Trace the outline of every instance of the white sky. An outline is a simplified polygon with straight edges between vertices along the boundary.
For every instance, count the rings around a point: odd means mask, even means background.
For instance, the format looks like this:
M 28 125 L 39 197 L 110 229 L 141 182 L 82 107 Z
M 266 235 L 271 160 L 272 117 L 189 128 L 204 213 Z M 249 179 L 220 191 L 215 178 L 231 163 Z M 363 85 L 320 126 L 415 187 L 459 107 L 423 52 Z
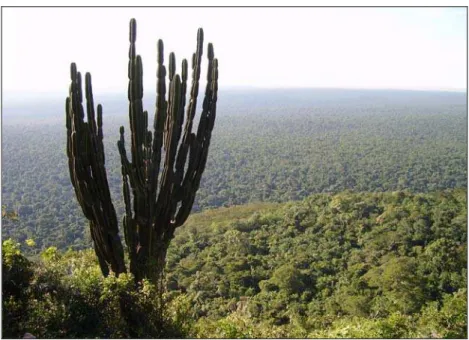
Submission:
M 124 92 L 127 88 L 128 22 L 131 17 L 137 18 L 137 51 L 143 58 L 145 91 L 154 91 L 156 66 L 156 41 L 160 38 L 165 42 L 165 57 L 174 50 L 178 66 L 184 57 L 189 60 L 195 48 L 197 27 L 204 27 L 206 43 L 213 42 L 216 56 L 219 60 L 219 86 L 298 87 L 379 88 L 464 90 L 466 86 L 466 8 L 3 8 L 2 32 L 3 36 L 3 93 L 67 93 L 69 81 L 69 65 L 74 60 L 81 72 L 91 71 L 95 96 L 104 92 Z

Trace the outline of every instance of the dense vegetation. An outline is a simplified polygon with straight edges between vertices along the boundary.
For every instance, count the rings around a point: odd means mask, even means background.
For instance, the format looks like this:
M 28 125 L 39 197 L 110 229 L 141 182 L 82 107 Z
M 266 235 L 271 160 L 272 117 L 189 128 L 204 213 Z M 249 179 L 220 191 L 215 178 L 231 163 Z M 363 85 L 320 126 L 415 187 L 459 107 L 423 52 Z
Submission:
M 122 274 L 117 278 L 113 275 L 103 278 L 94 253 L 91 249 L 78 252 L 70 251 L 64 254 L 59 253 L 55 247 L 50 247 L 41 254 L 41 259 L 34 263 L 27 260 L 20 252 L 20 245 L 11 240 L 3 241 L 2 254 L 2 270 L 3 274 L 2 297 L 2 338 L 21 338 L 26 330 L 39 338 L 130 338 L 179 337 L 183 335 L 177 327 L 177 320 L 172 320 L 166 315 L 158 315 L 159 295 L 155 287 L 146 280 L 135 290 L 134 281 L 130 275 Z M 33 245 L 33 240 L 28 240 L 27 244 Z M 168 307 L 165 314 L 172 313 Z
M 427 337 L 432 335 L 454 337 L 465 337 L 467 268 L 466 190 L 429 194 L 411 194 L 404 192 L 365 194 L 342 193 L 314 195 L 299 203 L 292 203 L 257 211 L 246 219 L 236 220 L 228 212 L 233 211 L 242 214 L 244 207 L 218 210 L 214 216 L 194 216 L 191 223 L 177 235 L 168 257 L 168 284 L 170 289 L 180 289 L 191 296 L 202 334 L 209 337 L 220 328 L 224 321 L 240 318 L 235 329 L 245 336 L 306 337 L 328 337 L 332 336 L 359 337 Z M 429 324 L 445 317 L 437 314 L 441 307 L 452 314 L 449 328 Z M 217 216 L 229 216 L 224 220 L 218 221 Z M 397 322 L 387 330 L 385 324 Z
M 315 194 L 301 201 L 283 204 L 263 203 L 212 210 L 193 215 L 177 234 L 169 249 L 166 282 L 168 288 L 166 313 L 162 316 L 152 315 L 152 303 L 156 301 L 154 287 L 145 281 L 137 292 L 127 288 L 132 281 L 128 276 L 102 278 L 92 250 L 61 253 L 55 248 L 46 249 L 34 265 L 22 256 L 14 242 L 5 240 L 2 253 L 3 285 L 4 336 L 16 337 L 27 331 L 41 337 L 119 337 L 133 335 L 145 337 L 163 336 L 214 337 L 377 337 L 392 338 L 434 337 L 467 338 L 467 190 L 459 189 L 426 194 L 414 194 L 410 192 Z M 138 317 L 130 330 L 120 311 L 116 292 L 124 296 Z M 28 246 L 34 246 L 32 240 L 27 240 Z
M 430 337 L 467 338 L 467 134 L 466 95 L 462 93 L 314 90 L 248 90 L 221 92 L 217 119 L 207 165 L 194 206 L 195 213 L 177 232 L 168 251 L 163 314 L 155 306 L 162 301 L 155 286 L 145 280 L 135 290 L 131 275 L 102 277 L 90 243 L 87 224 L 76 201 L 67 168 L 63 101 L 35 102 L 13 106 L 4 104 L 2 138 L 2 301 L 4 337 L 20 337 L 27 331 L 39 337 L 205 337 L 346 337 Z M 119 138 L 119 126 L 126 123 L 126 102 L 107 97 L 100 101 L 104 106 L 104 139 L 108 177 L 114 202 L 121 202 L 121 168 L 116 142 Z M 123 216 L 124 206 L 116 206 L 119 219 Z
M 467 187 L 467 122 L 465 93 L 443 93 L 374 91 L 304 90 L 276 90 L 228 91 L 220 94 L 219 112 L 206 168 L 194 206 L 195 211 L 216 207 L 236 205 L 259 201 L 280 202 L 302 199 L 313 193 L 338 192 L 345 190 L 377 192 L 407 189 L 412 192 L 429 192 L 451 188 Z M 63 100 L 58 102 L 28 103 L 14 106 L 6 104 L 4 109 L 2 139 L 2 201 L 10 210 L 18 212 L 21 218 L 17 221 L 3 220 L 2 237 L 12 237 L 20 241 L 33 237 L 37 247 L 26 251 L 30 254 L 54 245 L 60 249 L 82 249 L 90 246 L 89 232 L 74 195 L 67 169 L 63 115 Z M 121 202 L 121 168 L 116 142 L 119 138 L 119 126 L 127 123 L 126 104 L 109 97 L 95 100 L 104 104 L 104 128 L 106 160 L 111 191 L 115 203 Z M 119 219 L 123 214 L 124 207 L 117 205 Z M 152 107 L 151 98 L 143 105 Z

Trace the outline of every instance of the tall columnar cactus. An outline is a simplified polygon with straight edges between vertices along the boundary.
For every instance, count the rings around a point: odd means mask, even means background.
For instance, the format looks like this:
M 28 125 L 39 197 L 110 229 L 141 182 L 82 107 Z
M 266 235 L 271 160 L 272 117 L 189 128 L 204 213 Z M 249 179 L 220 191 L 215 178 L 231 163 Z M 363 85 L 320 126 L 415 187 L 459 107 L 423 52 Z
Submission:
M 71 180 L 74 187 L 77 199 L 85 216 L 89 220 L 92 239 L 102 272 L 106 277 L 109 272 L 109 268 L 117 274 L 125 272 L 123 249 L 118 233 L 118 224 L 115 210 L 111 200 L 105 168 L 105 160 L 103 144 L 102 121 L 102 107 L 98 104 L 97 111 L 97 123 L 95 116 L 90 73 L 86 74 L 85 79 L 87 110 L 87 122 L 84 122 L 84 112 L 82 104 L 81 74 L 77 72 L 76 65 L 72 62 L 71 69 L 71 76 L 70 95 L 66 100 L 67 153 Z
M 121 159 L 125 210 L 123 221 L 124 234 L 130 260 L 130 270 L 138 281 L 145 277 L 155 282 L 159 280 L 163 271 L 167 249 L 176 229 L 184 223 L 190 213 L 206 162 L 215 119 L 218 85 L 218 63 L 214 56 L 212 44 L 208 44 L 208 61 L 207 82 L 200 120 L 196 133 L 192 132 L 193 122 L 196 110 L 203 48 L 203 29 L 198 30 L 196 51 L 192 57 L 192 83 L 189 95 L 189 102 L 186 108 L 186 96 L 188 72 L 188 62 L 183 59 L 181 75 L 176 74 L 176 63 L 174 53 L 169 54 L 168 73 L 163 63 L 163 42 L 158 40 L 157 95 L 153 132 L 148 130 L 148 112 L 143 110 L 143 73 L 141 57 L 136 54 L 136 22 L 133 18 L 130 22 L 130 41 L 128 71 L 128 89 L 130 132 L 130 161 L 127 157 L 124 128 L 120 127 L 120 139 L 117 144 Z M 104 275 L 108 274 L 109 268 L 117 274 L 125 271 L 122 246 L 118 234 L 116 213 L 111 201 L 104 163 L 104 153 L 102 141 L 102 107 L 98 105 L 98 115 L 96 123 L 91 85 L 91 77 L 88 73 L 85 78 L 88 119 L 84 122 L 80 74 L 72 63 L 70 94 L 66 101 L 67 147 L 71 178 L 79 203 L 89 221 L 96 253 Z M 168 75 L 168 87 L 166 81 Z

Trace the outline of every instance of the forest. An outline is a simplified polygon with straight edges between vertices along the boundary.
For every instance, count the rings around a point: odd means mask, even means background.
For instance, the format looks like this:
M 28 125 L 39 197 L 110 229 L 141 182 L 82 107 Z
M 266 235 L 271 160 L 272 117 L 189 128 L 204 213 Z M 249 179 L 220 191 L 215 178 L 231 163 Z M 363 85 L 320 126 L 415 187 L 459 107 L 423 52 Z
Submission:
M 285 90 L 231 89 L 221 93 L 216 124 L 206 167 L 190 218 L 178 229 L 167 253 L 163 317 L 154 314 L 159 295 L 152 284 L 143 280 L 139 295 L 128 287 L 134 283 L 127 274 L 103 278 L 91 247 L 89 229 L 76 200 L 67 166 L 65 126 L 63 119 L 63 101 L 11 104 L 4 105 L 2 137 L 2 293 L 4 337 L 20 337 L 26 330 L 39 337 L 140 337 L 249 338 L 255 337 L 344 338 L 467 338 L 467 122 L 466 93 L 402 91 L 294 89 Z M 104 143 L 109 184 L 119 220 L 123 215 L 121 169 L 116 143 L 119 138 L 119 125 L 126 125 L 126 101 L 104 96 Z M 119 312 L 119 298 L 126 299 L 138 318 L 132 321 L 134 329 L 126 328 L 129 323 Z
M 467 186 L 467 132 L 466 97 L 464 93 L 361 90 L 301 90 L 291 89 L 286 91 L 244 90 L 228 90 L 220 94 L 219 115 L 214 132 L 206 168 L 192 211 L 200 211 L 207 208 L 226 207 L 253 202 L 283 202 L 302 199 L 313 193 L 329 192 L 334 193 L 346 190 L 361 192 L 408 190 L 415 192 L 427 192 Z M 12 237 L 21 241 L 33 237 L 39 250 L 53 245 L 61 249 L 83 249 L 90 246 L 90 239 L 84 226 L 86 222 L 76 201 L 67 166 L 62 101 L 43 102 L 36 104 L 6 104 L 3 117 L 2 150 L 2 204 L 22 217 L 15 222 L 3 221 L 2 236 L 6 238 Z M 119 125 L 127 125 L 126 102 L 117 100 L 113 97 L 104 97 L 104 140 L 107 169 L 111 194 L 119 216 L 123 215 L 121 168 L 116 142 L 119 138 Z
M 261 203 L 209 210 L 194 214 L 178 232 L 169 249 L 166 272 L 165 314 L 163 325 L 153 313 L 157 299 L 154 287 L 146 281 L 142 283 L 142 294 L 133 293 L 132 280 L 125 274 L 103 278 L 92 250 L 60 252 L 55 246 L 45 249 L 34 266 L 20 252 L 34 246 L 34 240 L 27 240 L 22 244 L 9 240 L 3 242 L 4 308 L 4 336 L 14 337 L 26 330 L 39 337 L 52 338 L 117 338 L 130 336 L 120 313 L 117 296 L 124 296 L 133 303 L 131 308 L 142 320 L 134 322 L 139 337 L 248 338 L 467 338 L 467 192 L 464 188 L 427 194 L 413 194 L 407 191 L 364 193 L 314 194 L 301 201 L 284 203 Z

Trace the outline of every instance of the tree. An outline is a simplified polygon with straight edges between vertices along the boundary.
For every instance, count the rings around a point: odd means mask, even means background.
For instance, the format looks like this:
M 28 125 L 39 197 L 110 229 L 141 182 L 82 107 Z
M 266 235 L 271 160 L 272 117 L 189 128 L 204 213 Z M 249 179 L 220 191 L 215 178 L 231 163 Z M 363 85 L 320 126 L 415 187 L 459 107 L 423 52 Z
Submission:
M 3 313 L 2 315 L 3 337 L 15 338 L 22 330 L 19 325 L 28 317 L 24 312 L 28 303 L 28 287 L 30 286 L 33 275 L 33 268 L 32 263 L 20 252 L 20 244 L 15 242 L 11 238 L 2 242 L 2 305 Z
M 303 280 L 303 276 L 299 270 L 295 268 L 292 264 L 285 264 L 277 269 L 273 274 L 271 281 L 273 284 L 277 285 L 280 289 L 285 291 L 289 294 L 298 294 L 302 292 L 305 287 Z
M 385 306 L 386 312 L 398 311 L 408 314 L 419 311 L 425 299 L 423 287 L 424 285 L 422 278 L 418 275 L 417 268 L 417 261 L 413 258 L 401 256 L 403 257 L 392 258 L 379 267 L 375 267 L 364 276 L 370 286 L 377 288 L 380 293 L 379 298 L 375 299 L 374 308 L 377 313 L 383 312 L 383 306 Z
M 208 43 L 208 67 L 207 82 L 202 112 L 197 133 L 191 132 L 197 104 L 203 47 L 203 29 L 198 29 L 196 53 L 192 55 L 192 85 L 185 118 L 186 97 L 188 66 L 187 60 L 183 59 L 181 77 L 176 72 L 175 54 L 170 54 L 168 71 L 169 91 L 166 99 L 166 69 L 163 63 L 163 42 L 158 40 L 157 97 L 153 133 L 148 130 L 148 112 L 143 110 L 143 74 L 141 57 L 136 54 L 136 22 L 133 18 L 130 23 L 128 76 L 129 80 L 128 91 L 131 138 L 131 160 L 127 158 L 124 127 L 120 127 L 120 139 L 117 143 L 121 159 L 125 210 L 123 221 L 124 234 L 130 261 L 130 271 L 138 282 L 145 278 L 155 283 L 160 283 L 164 267 L 167 249 L 176 229 L 184 223 L 190 213 L 206 162 L 216 114 L 218 83 L 218 63 L 214 56 L 212 44 Z M 105 166 L 102 125 L 103 106 L 98 105 L 96 120 L 90 73 L 85 75 L 87 118 L 85 123 L 82 102 L 82 81 L 76 65 L 72 62 L 70 92 L 66 102 L 67 151 L 71 181 L 79 203 L 90 224 L 91 235 L 102 273 L 106 277 L 111 270 L 117 275 L 126 272 L 123 248 L 119 235 L 117 217 L 110 195 Z M 164 165 L 160 172 L 160 162 Z

